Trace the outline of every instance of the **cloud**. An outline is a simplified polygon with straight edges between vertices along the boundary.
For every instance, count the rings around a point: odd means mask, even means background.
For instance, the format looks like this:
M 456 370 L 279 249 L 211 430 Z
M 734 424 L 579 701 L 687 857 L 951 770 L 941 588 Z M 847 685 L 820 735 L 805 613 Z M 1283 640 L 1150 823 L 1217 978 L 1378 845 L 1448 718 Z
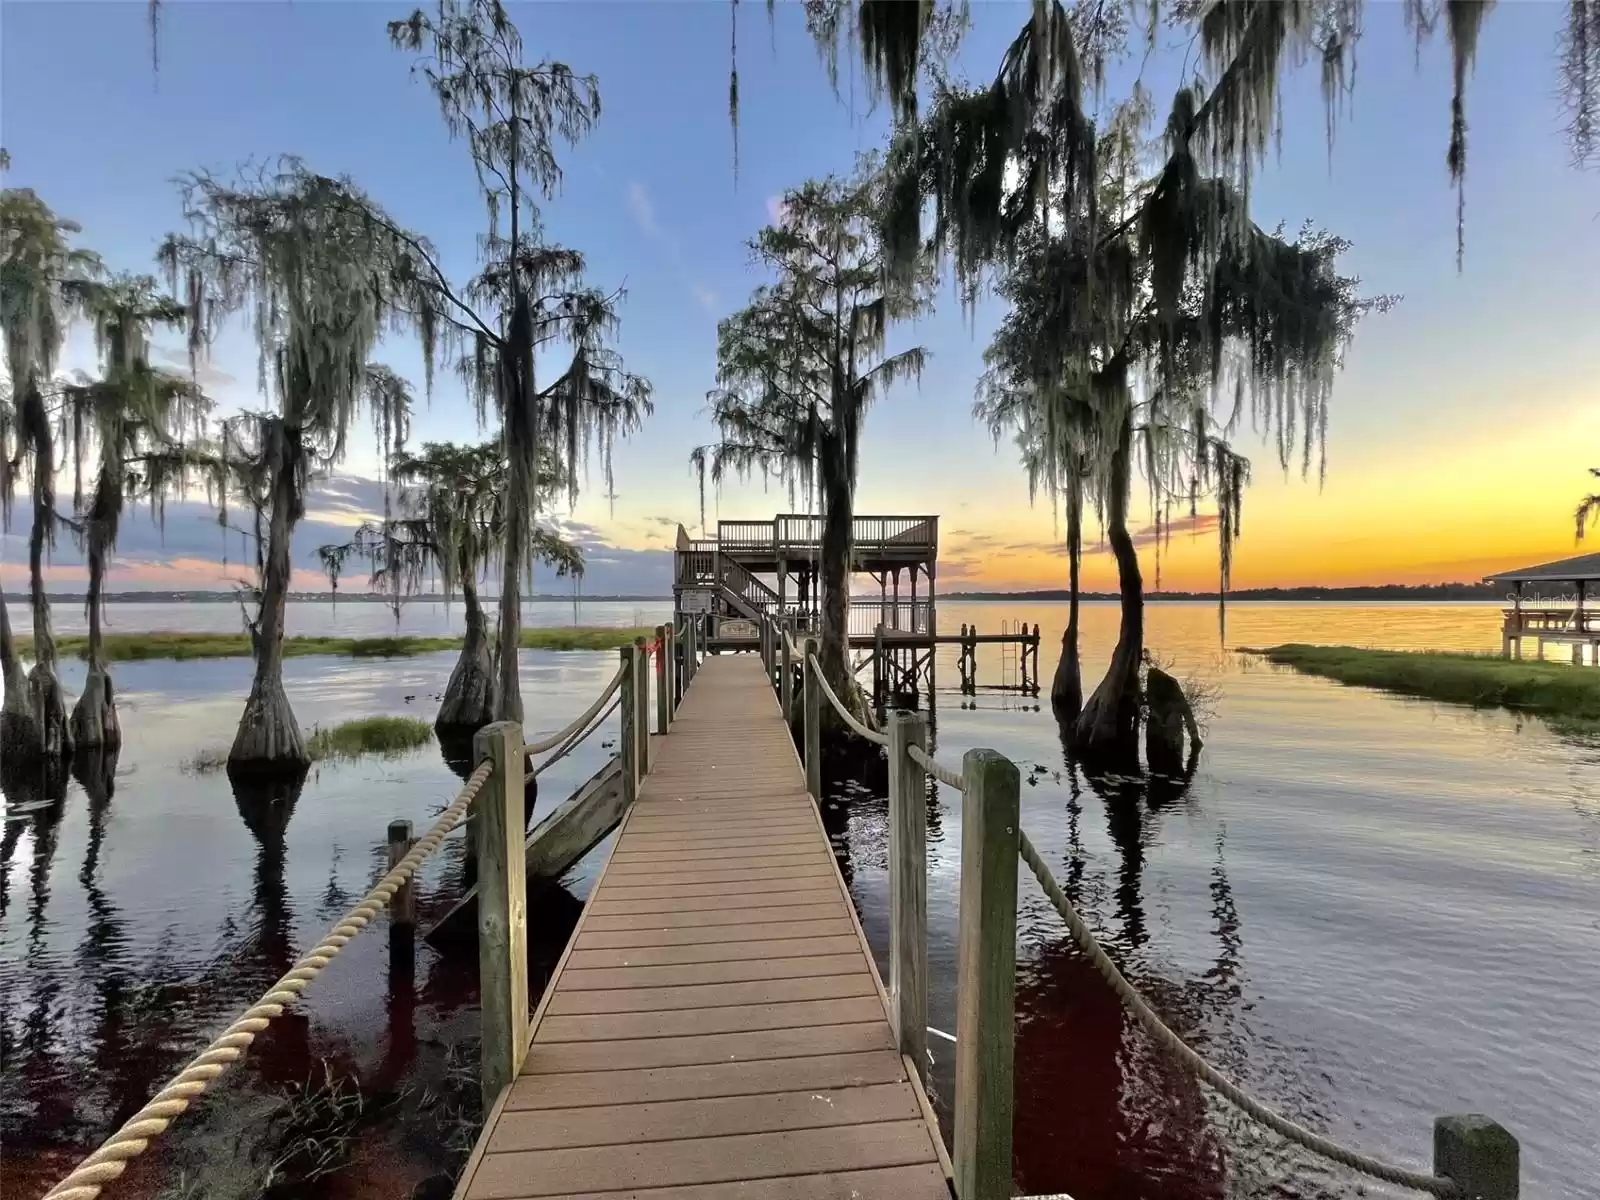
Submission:
M 110 591 L 163 590 L 223 590 L 254 573 L 254 547 L 237 529 L 247 528 L 248 514 L 229 509 L 230 530 L 219 527 L 215 510 L 201 500 L 168 503 L 164 523 L 152 519 L 146 506 L 132 507 L 124 514 L 107 586 Z M 306 497 L 307 514 L 296 527 L 292 545 L 293 585 L 298 590 L 325 590 L 329 587 L 316 553 L 319 545 L 348 543 L 354 524 L 382 516 L 382 485 L 374 479 L 337 475 L 313 484 Z M 584 551 L 588 567 L 580 588 L 584 594 L 667 595 L 672 587 L 672 556 L 668 548 L 632 549 L 614 545 L 604 529 L 584 522 L 554 516 L 547 522 Z M 46 584 L 53 590 L 79 591 L 87 580 L 83 556 L 70 537 L 60 538 L 46 568 Z M 0 535 L 0 574 L 9 590 L 26 584 L 26 533 L 16 530 Z M 562 594 L 572 590 L 573 583 L 542 567 L 535 571 L 536 592 Z M 341 579 L 341 590 L 360 591 L 367 589 L 368 564 L 351 561 Z M 489 595 L 498 589 L 497 577 L 485 583 Z
M 788 214 L 788 208 L 783 198 L 775 195 L 767 197 L 765 204 L 767 213 L 772 224 L 782 224 Z
M 658 238 L 662 237 L 663 233 L 655 218 L 653 204 L 646 188 L 640 182 L 634 181 L 628 184 L 628 203 L 635 220 L 641 229 L 650 236 Z
M 237 384 L 237 378 L 217 367 L 207 360 L 199 360 L 194 363 L 192 369 L 193 378 L 203 390 L 214 393 Z M 153 354 L 157 366 L 184 375 L 191 374 L 191 364 L 185 353 L 155 346 Z
M 1153 523 L 1134 532 L 1132 536 L 1135 546 L 1153 546 L 1159 538 L 1164 540 L 1168 534 L 1172 537 L 1205 535 L 1217 530 L 1220 516 L 1214 513 L 1202 513 L 1193 518 L 1186 517 L 1174 519 L 1169 526 L 1164 525 L 1159 528 Z
M 696 302 L 709 313 L 717 312 L 718 298 L 713 290 L 682 270 L 682 254 L 679 239 L 658 221 L 650 194 L 643 184 L 634 181 L 629 183 L 627 193 L 628 205 L 636 223 L 643 233 L 660 244 L 678 266 L 685 285 Z

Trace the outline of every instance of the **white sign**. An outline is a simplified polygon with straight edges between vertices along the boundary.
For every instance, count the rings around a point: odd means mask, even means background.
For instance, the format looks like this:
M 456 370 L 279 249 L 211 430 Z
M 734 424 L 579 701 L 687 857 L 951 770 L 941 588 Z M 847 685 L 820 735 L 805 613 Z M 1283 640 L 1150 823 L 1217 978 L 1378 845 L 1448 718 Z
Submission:
M 725 618 L 719 623 L 718 632 L 720 637 L 730 639 L 754 639 L 758 636 L 755 624 L 749 620 L 733 618 Z
M 703 614 L 711 612 L 712 607 L 712 594 L 708 591 L 682 591 L 680 595 L 679 609 L 685 613 Z

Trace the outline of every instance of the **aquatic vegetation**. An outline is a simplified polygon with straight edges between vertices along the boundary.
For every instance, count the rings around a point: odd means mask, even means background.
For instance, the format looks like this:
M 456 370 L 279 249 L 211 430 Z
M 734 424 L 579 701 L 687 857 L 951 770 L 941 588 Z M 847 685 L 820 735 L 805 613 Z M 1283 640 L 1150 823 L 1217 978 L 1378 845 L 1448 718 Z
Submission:
M 250 656 L 251 644 L 248 634 L 163 632 L 104 634 L 103 653 L 107 661 L 183 660 Z M 402 635 L 358 638 L 323 636 L 295 636 L 282 639 L 284 657 L 301 657 L 321 655 L 363 658 L 395 658 L 460 649 L 463 639 L 454 637 Z M 653 636 L 653 629 L 646 627 L 554 627 L 522 629 L 520 641 L 521 648 L 558 651 L 615 649 L 641 636 Z M 89 640 L 80 635 L 58 638 L 61 652 L 85 657 Z
M 1546 661 L 1516 660 L 1463 653 L 1386 651 L 1337 646 L 1287 644 L 1264 649 L 1241 648 L 1241 652 L 1262 655 L 1267 661 L 1348 684 L 1480 707 L 1501 707 L 1539 715 L 1560 729 L 1600 731 L 1600 670 Z
M 393 716 L 376 716 L 355 719 L 324 728 L 316 728 L 306 740 L 306 749 L 312 761 L 349 760 L 371 755 L 391 757 L 427 744 L 434 738 L 431 723 L 416 718 Z

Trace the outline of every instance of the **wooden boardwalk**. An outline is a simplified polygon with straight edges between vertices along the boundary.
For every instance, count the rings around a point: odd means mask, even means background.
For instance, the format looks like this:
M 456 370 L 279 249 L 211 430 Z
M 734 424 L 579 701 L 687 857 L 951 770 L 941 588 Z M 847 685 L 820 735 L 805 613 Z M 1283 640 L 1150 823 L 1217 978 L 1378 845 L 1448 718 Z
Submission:
M 897 1051 L 883 991 L 786 728 L 757 656 L 712 656 L 703 663 L 667 737 L 652 740 L 652 767 L 534 1018 L 531 1046 L 520 1075 L 495 1106 L 457 1189 L 458 1200 L 504 1200 L 554 1196 L 659 1200 L 801 1197 L 949 1199 L 948 1164 L 926 1098 Z

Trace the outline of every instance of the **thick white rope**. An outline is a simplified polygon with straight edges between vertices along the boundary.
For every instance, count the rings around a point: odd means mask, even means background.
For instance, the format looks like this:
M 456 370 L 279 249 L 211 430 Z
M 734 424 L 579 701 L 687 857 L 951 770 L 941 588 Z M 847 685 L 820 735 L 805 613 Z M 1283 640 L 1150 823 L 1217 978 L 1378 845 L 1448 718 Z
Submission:
M 920 747 L 913 745 L 907 748 L 909 756 L 929 774 L 948 786 L 963 791 L 965 787 L 964 773 L 958 771 L 954 771 L 940 763 Z
M 838 714 L 855 733 L 865 739 L 879 745 L 887 745 L 887 736 L 872 730 L 858 721 L 850 714 L 831 688 L 822 672 L 817 656 L 813 654 L 808 656 L 815 673 L 816 680 L 821 686 L 823 693 L 831 703 Z
M 619 667 L 617 672 L 602 692 L 586 711 L 560 731 L 538 742 L 524 745 L 524 753 L 529 756 L 543 753 L 558 746 L 574 733 L 590 722 L 621 685 L 627 667 Z
M 47 1193 L 44 1200 L 91 1200 L 125 1171 L 127 1162 L 142 1153 L 227 1067 L 238 1060 L 267 1025 L 293 1003 L 342 948 L 375 918 L 463 817 L 493 771 L 493 762 L 485 761 L 468 777 L 456 799 L 411 849 L 328 934 L 146 1104 Z
M 596 718 L 590 726 L 580 733 L 574 735 L 558 750 L 546 760 L 534 766 L 524 777 L 525 784 L 562 759 L 601 726 L 620 705 L 622 697 L 616 696 L 608 708 Z
M 1108 957 L 1043 862 L 1025 832 L 1019 831 L 1019 850 L 1080 949 L 1150 1035 L 1194 1076 L 1206 1083 L 1246 1115 L 1280 1135 L 1324 1157 L 1372 1177 L 1398 1185 L 1446 1197 L 1461 1195 L 1462 1189 L 1454 1180 L 1419 1171 L 1398 1167 L 1343 1147 L 1287 1118 L 1252 1097 L 1207 1062 L 1161 1020 Z

